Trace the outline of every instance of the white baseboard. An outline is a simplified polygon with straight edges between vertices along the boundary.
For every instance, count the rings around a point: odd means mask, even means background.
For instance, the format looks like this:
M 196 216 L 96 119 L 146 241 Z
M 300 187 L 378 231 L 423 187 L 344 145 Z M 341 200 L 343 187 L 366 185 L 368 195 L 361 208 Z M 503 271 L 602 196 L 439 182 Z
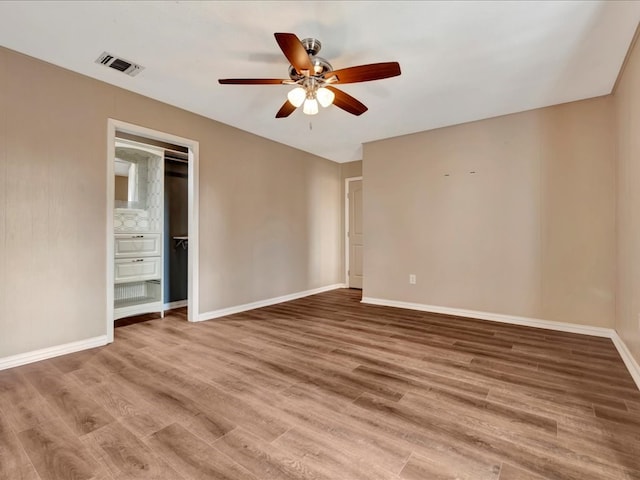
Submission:
M 164 310 L 168 310 L 185 307 L 188 306 L 188 301 L 186 298 L 185 300 L 181 300 L 167 303 L 164 304 Z
M 533 318 L 470 310 L 405 302 L 367 297 L 362 297 L 362 303 L 402 308 L 469 318 L 494 321 L 498 322 L 553 330 L 602 337 L 611 338 L 615 330 L 608 328 L 590 326 L 545 320 Z
M 526 317 L 515 316 L 479 311 L 461 309 L 398 301 L 368 297 L 362 297 L 362 303 L 408 309 L 449 315 L 475 319 L 494 321 L 503 323 L 547 329 L 558 331 L 609 338 L 611 339 L 639 390 L 640 388 L 640 367 L 618 334 L 614 329 L 552 321 Z
M 39 361 L 44 360 L 79 351 L 103 346 L 107 344 L 107 336 L 103 335 L 97 337 L 55 346 L 6 357 L 0 359 L 0 370 L 11 368 Z
M 631 353 L 626 345 L 617 332 L 614 331 L 614 333 L 611 338 L 628 370 L 634 381 L 640 390 L 640 366 Z
M 197 321 L 205 321 L 254 309 L 268 306 L 289 301 L 324 292 L 341 288 L 346 288 L 346 284 L 335 284 L 318 288 L 295 293 L 263 300 L 245 304 L 198 314 Z

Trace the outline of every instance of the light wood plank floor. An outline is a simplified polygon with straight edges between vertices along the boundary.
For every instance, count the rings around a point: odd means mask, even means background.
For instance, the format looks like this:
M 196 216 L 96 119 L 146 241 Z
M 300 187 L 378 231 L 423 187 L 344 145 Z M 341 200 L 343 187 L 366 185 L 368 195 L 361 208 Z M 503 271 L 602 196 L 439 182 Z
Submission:
M 408 479 L 539 480 L 640 479 L 640 395 L 610 340 L 360 304 L 360 291 L 338 290 L 209 322 L 189 324 L 180 310 L 165 318 L 118 328 L 112 345 L 0 372 L 0 479 L 103 479 L 345 480 Z

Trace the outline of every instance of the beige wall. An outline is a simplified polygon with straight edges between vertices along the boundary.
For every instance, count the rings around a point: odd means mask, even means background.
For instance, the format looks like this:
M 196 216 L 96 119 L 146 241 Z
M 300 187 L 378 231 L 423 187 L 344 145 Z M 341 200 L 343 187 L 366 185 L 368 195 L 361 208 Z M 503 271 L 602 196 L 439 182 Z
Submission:
M 106 334 L 106 287 L 106 160 L 107 118 L 112 118 L 200 141 L 200 313 L 342 282 L 341 260 L 340 165 L 135 94 L 0 48 L 0 358 Z
M 616 329 L 638 363 L 640 363 L 640 191 L 637 184 L 640 177 L 640 47 L 637 43 L 630 52 L 627 63 L 614 95 L 617 133 L 618 180 L 617 185 L 618 254 L 617 263 L 618 268 Z
M 348 178 L 362 176 L 362 161 L 354 161 L 352 162 L 344 163 L 340 164 L 341 176 L 343 183 L 344 188 L 344 180 Z
M 605 97 L 507 116 L 366 144 L 364 148 L 364 229 L 366 236 L 364 262 L 364 296 L 368 297 L 606 327 L 614 326 L 615 250 L 615 158 L 612 100 Z M 417 285 L 409 285 L 408 274 L 417 274 Z

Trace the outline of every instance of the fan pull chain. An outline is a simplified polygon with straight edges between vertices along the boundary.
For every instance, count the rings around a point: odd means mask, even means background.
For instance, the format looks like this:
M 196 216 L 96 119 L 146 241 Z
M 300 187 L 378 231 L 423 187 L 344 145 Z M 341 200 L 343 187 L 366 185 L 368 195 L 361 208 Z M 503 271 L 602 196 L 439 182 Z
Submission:
M 312 123 L 313 122 L 309 122 L 309 130 L 313 130 Z

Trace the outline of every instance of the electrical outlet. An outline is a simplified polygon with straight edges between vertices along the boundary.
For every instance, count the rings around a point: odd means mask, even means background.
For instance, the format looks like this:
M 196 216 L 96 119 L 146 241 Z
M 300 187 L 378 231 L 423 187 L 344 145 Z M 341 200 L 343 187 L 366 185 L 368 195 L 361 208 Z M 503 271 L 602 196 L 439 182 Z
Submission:
M 414 274 L 410 274 L 409 277 L 409 283 L 412 284 L 416 284 L 416 275 Z

